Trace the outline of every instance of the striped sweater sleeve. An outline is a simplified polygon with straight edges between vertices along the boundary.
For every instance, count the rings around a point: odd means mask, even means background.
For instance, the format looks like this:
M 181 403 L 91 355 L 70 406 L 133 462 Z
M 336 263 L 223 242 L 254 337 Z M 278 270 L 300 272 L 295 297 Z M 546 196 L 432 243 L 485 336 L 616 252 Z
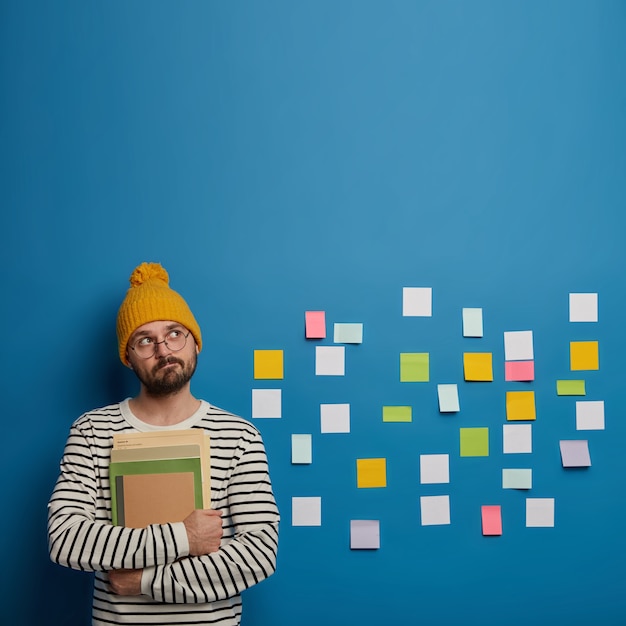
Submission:
M 221 546 L 217 552 L 203 556 L 187 558 L 145 570 L 142 580 L 142 592 L 157 601 L 172 603 L 199 603 L 212 602 L 228 598 L 265 579 L 275 571 L 277 557 L 279 514 L 272 491 L 264 445 L 257 431 L 246 441 L 241 441 L 232 459 L 224 489 L 212 495 L 212 507 L 223 511 L 223 524 L 224 534 Z M 212 455 L 219 455 L 219 444 L 212 444 Z
M 48 545 L 51 559 L 60 565 L 83 571 L 103 571 L 121 568 L 137 569 L 169 563 L 188 554 L 189 547 L 186 531 L 182 522 L 151 526 L 141 529 L 133 529 L 111 525 L 110 517 L 110 503 L 108 477 L 109 446 L 100 445 L 88 421 L 79 420 L 71 428 L 60 466 L 60 472 L 48 505 Z

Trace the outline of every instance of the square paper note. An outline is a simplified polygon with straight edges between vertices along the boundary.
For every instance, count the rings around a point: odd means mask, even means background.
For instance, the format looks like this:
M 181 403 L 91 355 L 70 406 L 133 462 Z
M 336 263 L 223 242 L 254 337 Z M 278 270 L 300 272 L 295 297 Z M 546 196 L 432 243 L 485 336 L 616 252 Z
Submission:
M 505 424 L 503 427 L 503 453 L 507 454 L 524 453 L 532 453 L 532 424 Z
M 350 520 L 350 549 L 380 549 L 380 524 L 379 520 Z
M 386 458 L 371 458 L 369 459 L 357 459 L 357 488 L 373 488 L 386 487 Z
M 554 527 L 555 523 L 555 500 L 552 498 L 526 498 L 526 527 Z
M 571 467 L 587 467 L 591 466 L 591 462 L 588 444 L 588 440 L 561 440 L 559 443 L 561 452 L 562 464 L 564 468 Z
M 252 418 L 281 418 L 282 414 L 281 393 L 281 389 L 252 389 Z
M 321 497 L 292 497 L 292 526 L 321 526 Z
M 576 401 L 576 430 L 604 430 L 605 426 L 604 401 Z
M 403 290 L 403 316 L 432 317 L 432 288 L 427 288 L 405 287 Z
M 321 433 L 350 433 L 350 404 L 320 404 Z
M 598 293 L 569 293 L 569 322 L 598 322 Z
M 536 420 L 535 400 L 534 391 L 508 391 L 506 394 L 506 412 L 507 420 L 512 421 Z
M 579 341 L 570 343 L 570 368 L 572 371 L 591 370 L 599 370 L 599 353 L 597 341 Z
M 533 332 L 529 330 L 527 331 L 510 331 L 504 333 L 504 341 L 505 361 L 531 361 L 534 359 L 533 340 Z
M 437 496 L 420 496 L 421 522 L 422 526 L 435 525 L 450 525 L 450 501 L 448 495 L 441 495 Z
M 344 346 L 316 346 L 315 374 L 319 376 L 345 376 L 345 350 Z
M 283 379 L 283 350 L 254 350 L 254 379 Z
M 463 357 L 464 369 L 464 377 L 466 381 L 493 381 L 492 353 L 464 353 Z
M 465 457 L 482 457 L 489 456 L 489 429 L 485 427 L 477 428 L 460 428 L 460 456 Z
M 400 353 L 400 382 L 429 382 L 429 353 Z
M 420 456 L 420 484 L 442 484 L 450 482 L 449 473 L 449 454 L 424 454 Z

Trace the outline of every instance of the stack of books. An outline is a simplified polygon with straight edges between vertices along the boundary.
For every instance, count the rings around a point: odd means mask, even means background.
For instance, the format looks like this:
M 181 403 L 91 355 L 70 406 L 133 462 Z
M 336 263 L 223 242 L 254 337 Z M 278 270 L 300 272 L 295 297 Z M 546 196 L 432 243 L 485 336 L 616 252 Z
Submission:
M 193 510 L 208 507 L 210 503 L 210 448 L 208 435 L 201 429 L 125 433 L 115 434 L 109 469 L 113 525 L 144 529 L 147 525 L 183 521 Z

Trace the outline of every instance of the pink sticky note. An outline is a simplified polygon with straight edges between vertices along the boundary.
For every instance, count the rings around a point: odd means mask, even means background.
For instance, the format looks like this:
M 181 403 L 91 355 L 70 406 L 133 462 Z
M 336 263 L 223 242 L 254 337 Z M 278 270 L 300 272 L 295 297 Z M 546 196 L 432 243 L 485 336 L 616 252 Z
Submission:
M 483 535 L 488 535 L 493 536 L 502 535 L 502 529 L 501 506 L 497 505 L 492 506 L 490 505 L 485 505 L 481 507 L 482 521 L 482 529 Z
M 534 361 L 507 361 L 505 364 L 505 381 L 534 381 Z
M 305 335 L 307 339 L 322 339 L 326 337 L 325 311 L 306 311 L 305 316 Z

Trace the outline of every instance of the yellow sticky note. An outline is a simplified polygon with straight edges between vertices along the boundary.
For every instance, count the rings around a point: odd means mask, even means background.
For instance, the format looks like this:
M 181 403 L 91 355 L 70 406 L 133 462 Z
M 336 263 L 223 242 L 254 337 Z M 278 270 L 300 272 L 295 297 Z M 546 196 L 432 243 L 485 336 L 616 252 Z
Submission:
M 254 350 L 254 379 L 283 379 L 284 375 L 283 370 L 283 350 Z
M 534 391 L 508 391 L 506 394 L 506 410 L 507 420 L 512 421 L 519 421 L 536 420 L 535 400 Z
M 466 381 L 493 381 L 492 353 L 464 353 L 463 357 L 464 367 L 464 377 Z
M 386 487 L 386 458 L 372 458 L 370 459 L 357 459 L 357 488 L 369 488 Z
M 572 371 L 577 370 L 599 370 L 599 350 L 597 341 L 580 341 L 578 342 L 570 342 L 570 367 Z

